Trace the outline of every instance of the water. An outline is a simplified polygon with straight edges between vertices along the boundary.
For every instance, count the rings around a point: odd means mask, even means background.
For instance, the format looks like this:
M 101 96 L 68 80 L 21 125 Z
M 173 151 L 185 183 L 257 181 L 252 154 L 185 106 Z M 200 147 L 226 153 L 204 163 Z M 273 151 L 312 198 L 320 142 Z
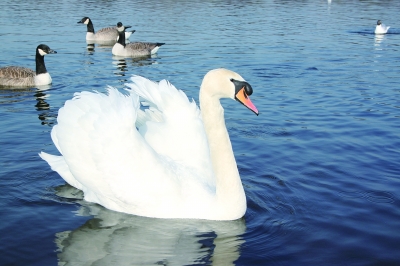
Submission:
M 59 53 L 45 57 L 46 66 L 54 82 L 48 89 L 0 90 L 0 159 L 0 256 L 2 265 L 231 265 L 395 265 L 400 263 L 400 203 L 398 193 L 400 186 L 400 126 L 400 75 L 400 27 L 397 20 L 400 1 L 149 1 L 13 1 L 5 0 L 0 11 L 1 66 L 13 64 L 34 68 L 34 48 L 43 42 Z M 196 221 L 151 219 L 116 213 L 82 200 L 80 192 L 70 187 L 36 155 L 41 151 L 57 153 L 50 139 L 50 128 L 55 124 L 58 110 L 76 91 L 93 90 L 104 91 L 106 85 L 123 88 L 130 75 L 137 74 L 156 80 L 167 79 L 197 101 L 199 84 L 206 71 L 218 67 L 225 67 L 240 73 L 254 88 L 252 100 L 261 113 L 258 117 L 231 101 L 224 101 L 226 120 L 248 201 L 248 211 L 243 219 L 231 222 Z M 85 27 L 76 23 L 84 16 L 92 17 L 95 29 L 122 22 L 136 29 L 130 40 L 166 42 L 155 57 L 137 60 L 112 58 L 110 47 L 95 46 L 92 51 L 85 42 Z M 392 27 L 386 36 L 376 37 L 373 31 L 377 18 Z

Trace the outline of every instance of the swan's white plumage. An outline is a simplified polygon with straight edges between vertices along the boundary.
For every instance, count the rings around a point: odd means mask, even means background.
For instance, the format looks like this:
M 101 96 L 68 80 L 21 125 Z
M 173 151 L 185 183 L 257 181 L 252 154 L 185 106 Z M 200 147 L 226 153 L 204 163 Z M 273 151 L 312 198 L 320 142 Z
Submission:
M 55 145 L 63 156 L 54 156 L 43 152 L 39 155 L 71 185 L 84 191 L 85 200 L 98 203 L 112 210 L 152 217 L 167 218 L 196 218 L 220 220 L 230 220 L 239 218 L 244 215 L 246 203 L 243 189 L 234 159 L 227 133 L 222 132 L 227 137 L 228 151 L 233 159 L 233 164 L 225 167 L 234 168 L 232 181 L 218 181 L 212 161 L 210 148 L 201 113 L 194 101 L 190 101 L 184 93 L 165 80 L 157 83 L 135 75 L 132 84 L 128 84 L 127 94 L 120 93 L 117 89 L 109 87 L 106 94 L 95 92 L 86 92 L 76 93 L 73 99 L 66 102 L 59 112 L 57 125 L 53 127 L 51 136 Z M 148 102 L 148 108 L 140 109 L 140 99 Z M 217 188 L 219 183 L 228 184 L 226 188 Z M 230 85 L 229 77 L 224 77 Z M 218 193 L 224 197 L 219 199 Z
M 158 83 L 136 76 L 132 78 L 133 83 L 128 86 L 138 95 L 157 107 L 153 107 L 146 110 L 148 120 L 146 124 L 139 128 L 139 131 L 151 147 L 158 153 L 162 155 L 167 156 L 173 160 L 194 168 L 198 173 L 202 175 L 208 186 L 216 186 L 211 180 L 213 178 L 212 173 L 207 166 L 210 164 L 208 145 L 202 122 L 200 113 L 194 101 L 189 101 L 186 95 L 182 91 L 178 90 L 171 84 L 165 80 Z M 196 156 L 193 156 L 193 151 L 196 151 Z

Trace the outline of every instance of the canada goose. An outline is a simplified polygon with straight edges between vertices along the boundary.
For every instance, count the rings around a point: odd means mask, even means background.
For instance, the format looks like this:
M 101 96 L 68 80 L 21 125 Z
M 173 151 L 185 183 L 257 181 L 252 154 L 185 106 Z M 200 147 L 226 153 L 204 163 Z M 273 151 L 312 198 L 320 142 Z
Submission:
M 118 33 L 116 29 L 116 27 L 109 27 L 103 28 L 98 31 L 95 33 L 93 24 L 90 18 L 89 17 L 85 17 L 81 19 L 78 23 L 82 23 L 87 25 L 87 29 L 86 40 L 91 41 L 112 41 L 116 42 L 118 37 Z M 125 33 L 125 37 L 128 38 L 132 35 L 131 34 L 135 32 L 135 30 L 131 30 L 133 31 L 126 31 Z M 132 26 L 128 26 L 125 28 L 129 28 Z
M 390 27 L 391 26 L 387 26 L 382 23 L 381 20 L 378 20 L 377 23 L 375 30 L 375 34 L 386 34 Z
M 37 46 L 35 59 L 36 63 L 36 72 L 28 68 L 16 66 L 9 66 L 0 68 L 0 85 L 3 86 L 21 87 L 36 86 L 47 85 L 52 83 L 52 79 L 45 66 L 44 59 L 44 55 L 49 54 L 58 53 L 45 44 L 41 44 Z
M 126 94 L 120 93 L 117 88 L 108 87 L 108 94 L 84 91 L 76 94 L 72 100 L 68 100 L 58 113 L 58 124 L 51 130 L 51 138 L 62 156 L 54 156 L 41 151 L 40 156 L 71 185 L 83 191 L 85 200 L 97 203 L 109 209 L 148 217 L 223 220 L 234 220 L 242 217 L 246 210 L 246 198 L 240 177 L 224 117 L 224 109 L 220 102 L 221 97 L 238 101 L 258 116 L 259 112 L 249 97 L 253 92 L 251 85 L 235 72 L 225 69 L 214 69 L 206 74 L 200 87 L 199 98 L 200 108 L 182 91 L 177 89 L 165 79 L 158 83 L 139 76 L 133 76 Z M 150 108 L 140 109 L 140 101 L 145 101 Z
M 143 56 L 147 56 L 156 53 L 160 47 L 161 46 L 165 44 L 166 43 L 161 43 L 139 42 L 135 42 L 126 44 L 124 32 L 125 28 L 120 21 L 117 24 L 117 28 L 119 35 L 117 43 L 113 46 L 112 50 L 112 54 L 118 56 L 126 56 L 130 57 Z

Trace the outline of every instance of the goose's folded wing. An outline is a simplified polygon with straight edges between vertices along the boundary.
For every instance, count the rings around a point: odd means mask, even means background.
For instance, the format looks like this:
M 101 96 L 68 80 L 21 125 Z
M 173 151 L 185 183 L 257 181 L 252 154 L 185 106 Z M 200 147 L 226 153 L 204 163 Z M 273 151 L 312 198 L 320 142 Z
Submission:
M 132 43 L 128 43 L 127 46 L 129 49 L 136 50 L 148 50 L 150 51 L 154 49 L 158 44 L 157 43 L 141 42 L 134 42 Z
M 35 72 L 32 70 L 28 68 L 15 66 L 10 66 L 8 67 L 0 68 L 0 78 L 32 78 L 35 76 Z
M 117 31 L 116 27 L 107 27 L 103 28 L 100 28 L 102 29 L 98 30 L 96 34 L 98 33 L 102 33 L 113 32 L 117 34 L 118 34 Z

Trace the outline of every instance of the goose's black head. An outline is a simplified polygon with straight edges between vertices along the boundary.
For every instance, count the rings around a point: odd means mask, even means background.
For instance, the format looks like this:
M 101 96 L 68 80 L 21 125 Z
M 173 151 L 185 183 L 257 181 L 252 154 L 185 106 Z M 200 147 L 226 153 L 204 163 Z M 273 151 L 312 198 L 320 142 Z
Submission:
M 53 54 L 57 53 L 57 52 L 53 50 L 48 46 L 44 44 L 41 44 L 37 46 L 36 53 L 41 54 L 39 55 L 43 56 L 47 54 Z
M 90 18 L 88 17 L 84 17 L 79 21 L 77 23 L 89 24 L 90 20 Z

